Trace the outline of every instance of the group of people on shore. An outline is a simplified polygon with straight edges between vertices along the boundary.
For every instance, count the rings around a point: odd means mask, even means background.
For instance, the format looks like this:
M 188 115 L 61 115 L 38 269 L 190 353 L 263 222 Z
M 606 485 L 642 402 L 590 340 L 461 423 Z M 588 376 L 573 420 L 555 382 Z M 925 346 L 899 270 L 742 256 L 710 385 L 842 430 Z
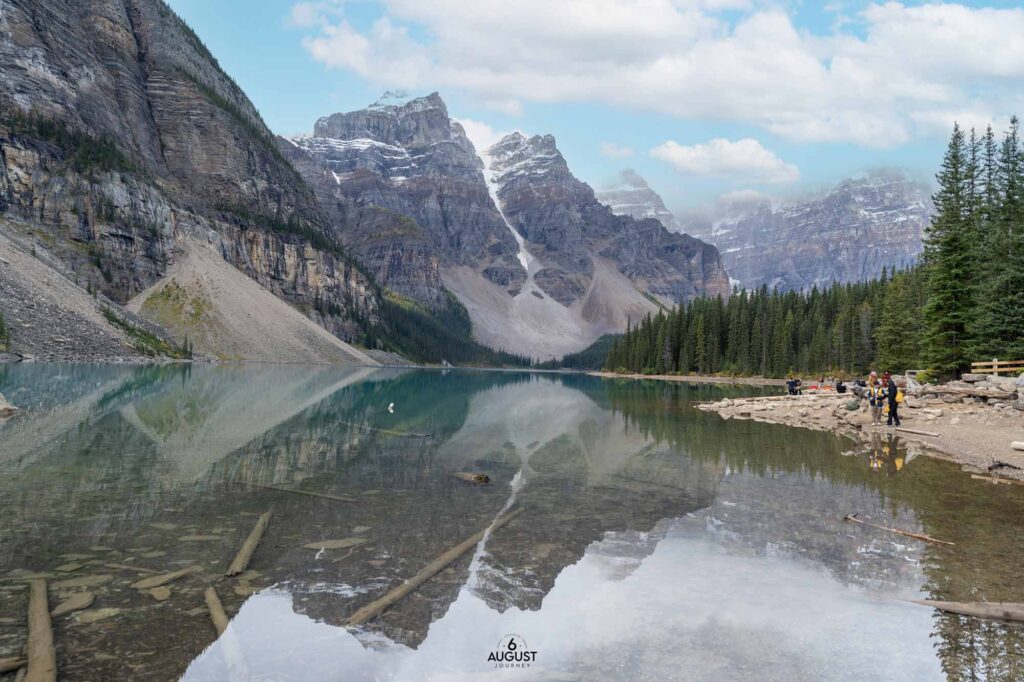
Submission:
M 896 384 L 893 376 L 887 370 L 880 380 L 877 372 L 872 370 L 866 383 L 867 393 L 872 419 L 872 425 L 881 425 L 883 412 L 887 412 L 887 426 L 894 426 L 899 427 L 901 423 L 898 411 L 899 406 L 904 396 Z

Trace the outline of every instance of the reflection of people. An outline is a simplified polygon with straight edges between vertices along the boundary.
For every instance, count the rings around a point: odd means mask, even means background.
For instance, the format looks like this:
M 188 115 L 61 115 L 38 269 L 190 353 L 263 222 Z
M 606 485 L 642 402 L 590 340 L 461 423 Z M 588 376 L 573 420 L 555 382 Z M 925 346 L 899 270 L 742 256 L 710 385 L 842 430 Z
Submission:
M 895 382 L 894 378 L 889 375 L 888 383 L 886 390 L 888 405 L 888 414 L 887 425 L 899 427 L 901 423 L 898 413 L 898 407 L 901 396 Z
M 903 469 L 906 460 L 905 455 L 905 448 L 901 446 L 899 437 L 889 434 L 884 437 L 875 431 L 872 435 L 869 457 L 869 466 L 872 471 L 880 471 L 884 469 L 888 475 L 894 475 Z

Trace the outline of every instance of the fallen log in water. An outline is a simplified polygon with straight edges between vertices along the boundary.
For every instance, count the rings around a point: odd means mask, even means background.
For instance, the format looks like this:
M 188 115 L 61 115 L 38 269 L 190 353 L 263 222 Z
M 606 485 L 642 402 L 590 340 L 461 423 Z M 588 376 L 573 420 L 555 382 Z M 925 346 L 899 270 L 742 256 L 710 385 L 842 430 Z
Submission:
M 971 479 L 982 480 L 997 484 L 1024 485 L 1024 481 L 1013 479 L 994 476 L 989 476 L 978 474 L 971 474 Z
M 128 565 L 129 564 L 105 563 L 104 566 L 107 567 L 120 570 L 124 570 L 148 574 L 156 574 L 160 572 L 158 570 L 145 567 Z
M 940 437 L 941 433 L 920 430 L 912 429 L 904 427 L 897 427 L 895 430 L 897 431 L 927 436 L 934 437 Z
M 140 590 L 155 588 L 178 579 L 195 571 L 196 567 L 187 567 L 177 571 L 163 574 L 144 579 L 132 584 L 131 587 Z
M 490 483 L 490 478 L 488 475 L 481 473 L 459 472 L 453 472 L 452 476 L 464 481 L 478 485 L 482 485 Z
M 844 517 L 844 521 L 854 522 L 878 529 L 887 531 L 920 540 L 932 543 L 946 545 L 954 545 L 954 543 L 940 540 L 932 538 L 926 535 L 914 533 L 895 528 L 888 527 L 871 523 L 857 518 L 857 514 L 851 514 Z
M 414 576 L 382 597 L 361 608 L 346 621 L 346 626 L 355 626 L 360 625 L 375 617 L 403 597 L 417 588 L 475 546 L 487 534 L 488 530 L 492 532 L 506 524 L 525 510 L 521 508 L 502 517 L 494 522 L 491 527 L 475 534 L 441 555 L 434 560 Z
M 214 587 L 210 586 L 204 591 L 204 597 L 213 623 L 216 629 L 218 636 L 222 635 L 228 626 L 228 619 Z
M 301 490 L 277 486 L 254 484 L 254 487 L 259 488 L 308 496 L 318 497 L 342 502 L 353 503 L 356 501 L 354 498 L 346 496 L 338 496 L 322 493 Z
M 56 682 L 56 660 L 46 581 L 41 579 L 35 579 L 30 582 L 30 592 L 28 608 L 28 640 L 26 645 L 27 663 L 26 682 Z
M 245 571 L 254 552 L 259 543 L 272 515 L 269 510 L 260 516 L 253 529 L 240 548 L 236 556 L 225 573 L 226 576 L 234 576 L 240 574 Z
M 26 659 L 22 658 L 0 658 L 0 675 L 10 672 L 18 670 L 26 665 Z
M 955 602 L 928 600 L 914 600 L 914 603 L 935 608 L 942 611 L 981 618 L 1018 622 L 1024 622 L 1024 603 L 993 602 Z

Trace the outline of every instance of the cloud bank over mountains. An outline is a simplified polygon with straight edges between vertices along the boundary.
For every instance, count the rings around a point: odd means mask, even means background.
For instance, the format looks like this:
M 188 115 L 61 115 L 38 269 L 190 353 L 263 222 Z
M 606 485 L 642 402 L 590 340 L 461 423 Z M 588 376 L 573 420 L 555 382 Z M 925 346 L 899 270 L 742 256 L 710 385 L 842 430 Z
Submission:
M 1018 84 L 1024 75 L 1024 9 L 975 8 L 952 3 L 911 6 L 895 2 L 871 4 L 854 15 L 837 16 L 830 29 L 814 31 L 774 5 L 755 1 L 591 0 L 520 0 L 512 4 L 498 0 L 381 0 L 381 15 L 367 27 L 357 27 L 346 14 L 345 2 L 301 2 L 293 5 L 290 23 L 304 30 L 303 45 L 314 59 L 329 67 L 349 70 L 375 84 L 388 87 L 460 89 L 491 108 L 515 115 L 529 102 L 595 102 L 690 119 L 708 119 L 750 125 L 794 143 L 839 142 L 874 148 L 894 148 L 926 135 L 945 135 L 954 118 L 968 125 L 1001 124 L 1007 112 L 1023 108 L 1024 98 Z M 674 159 L 690 159 L 669 145 L 661 153 Z M 727 149 L 720 139 L 696 146 Z M 773 172 L 785 178 L 784 163 Z

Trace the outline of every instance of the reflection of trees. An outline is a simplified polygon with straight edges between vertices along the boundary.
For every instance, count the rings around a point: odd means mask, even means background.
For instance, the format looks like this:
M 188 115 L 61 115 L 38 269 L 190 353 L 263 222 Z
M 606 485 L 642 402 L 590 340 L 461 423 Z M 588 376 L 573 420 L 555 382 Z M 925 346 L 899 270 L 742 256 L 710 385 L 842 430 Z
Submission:
M 837 456 L 854 445 L 825 433 L 803 431 L 795 438 L 793 429 L 748 421 L 727 420 L 692 408 L 690 400 L 715 400 L 731 393 L 722 387 L 620 381 L 607 383 L 610 403 L 636 428 L 660 442 L 670 443 L 696 459 L 723 457 L 729 468 L 767 475 L 777 472 L 806 475 L 876 492 L 893 515 L 902 507 L 911 510 L 927 535 L 956 543 L 953 547 L 926 546 L 922 565 L 927 581 L 924 588 L 933 599 L 955 601 L 1024 601 L 1024 583 L 1020 580 L 1019 563 L 1024 554 L 1024 534 L 1017 528 L 1024 517 L 1024 496 L 1017 486 L 996 486 L 971 479 L 953 464 L 922 456 L 908 465 L 896 466 L 905 447 L 888 433 L 869 443 L 866 452 L 851 457 Z M 949 680 L 1024 680 L 1024 627 L 937 612 L 935 629 L 936 647 Z M 872 470 L 872 457 L 880 464 Z

